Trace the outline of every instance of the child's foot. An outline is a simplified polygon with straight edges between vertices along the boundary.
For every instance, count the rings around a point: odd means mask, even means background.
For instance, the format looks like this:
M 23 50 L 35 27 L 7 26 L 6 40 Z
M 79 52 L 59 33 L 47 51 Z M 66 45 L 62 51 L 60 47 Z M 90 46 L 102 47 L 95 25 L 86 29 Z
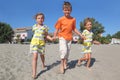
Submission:
M 81 65 L 81 61 L 79 59 L 77 65 L 79 68 Z
M 64 74 L 64 71 L 59 70 L 55 72 L 57 72 L 57 74 Z
M 64 70 L 61 70 L 60 73 L 63 74 L 64 74 Z
M 90 71 L 91 71 L 91 68 L 89 67 L 86 68 Z
M 68 67 L 66 63 L 64 66 L 64 69 L 67 69 Z
M 32 78 L 35 79 L 38 77 L 36 75 L 32 75 Z
M 46 65 L 42 65 L 42 69 L 44 70 L 45 66 Z
M 63 74 L 64 74 L 64 67 L 61 67 L 60 69 L 60 73 Z
M 64 69 L 68 69 L 69 66 L 65 66 Z

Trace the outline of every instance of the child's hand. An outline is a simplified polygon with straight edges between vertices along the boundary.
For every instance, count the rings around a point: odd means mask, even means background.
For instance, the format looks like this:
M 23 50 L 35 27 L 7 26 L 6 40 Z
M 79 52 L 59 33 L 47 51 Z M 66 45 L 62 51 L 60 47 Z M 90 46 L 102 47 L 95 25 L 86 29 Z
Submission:
M 56 37 L 52 37 L 53 41 L 57 40 L 56 39 Z
M 82 40 L 86 40 L 86 37 L 83 35 L 81 36 Z
M 47 36 L 46 38 L 50 40 L 51 41 L 53 41 L 53 38 L 48 35 Z
M 50 41 L 53 41 L 53 38 L 51 38 Z

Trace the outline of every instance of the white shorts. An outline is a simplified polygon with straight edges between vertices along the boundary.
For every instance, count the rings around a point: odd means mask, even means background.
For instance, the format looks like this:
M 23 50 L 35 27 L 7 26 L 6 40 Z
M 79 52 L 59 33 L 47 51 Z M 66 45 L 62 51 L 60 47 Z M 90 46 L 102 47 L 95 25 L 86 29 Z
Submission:
M 61 55 L 60 58 L 62 59 L 66 59 L 64 58 L 68 59 L 69 54 L 71 46 L 71 41 L 66 40 L 62 37 L 60 37 L 59 40 L 59 50 Z

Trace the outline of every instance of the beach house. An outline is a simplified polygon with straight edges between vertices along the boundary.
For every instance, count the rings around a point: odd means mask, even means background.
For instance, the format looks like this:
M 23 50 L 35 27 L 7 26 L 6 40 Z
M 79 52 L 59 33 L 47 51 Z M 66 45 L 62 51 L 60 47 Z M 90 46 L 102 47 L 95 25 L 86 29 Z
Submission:
M 114 38 L 113 37 L 110 44 L 120 44 L 120 39 Z
M 19 41 L 25 42 L 31 39 L 33 34 L 32 29 L 32 27 L 26 27 L 22 28 L 18 28 L 14 29 L 13 43 L 17 43 L 15 42 Z

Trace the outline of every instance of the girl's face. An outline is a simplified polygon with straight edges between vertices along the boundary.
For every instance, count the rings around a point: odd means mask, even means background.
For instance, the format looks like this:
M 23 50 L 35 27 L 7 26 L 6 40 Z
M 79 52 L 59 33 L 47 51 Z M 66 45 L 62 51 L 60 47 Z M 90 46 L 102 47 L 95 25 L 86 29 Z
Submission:
M 85 28 L 89 31 L 90 31 L 92 27 L 92 23 L 91 22 L 87 22 Z
M 43 15 L 38 15 L 36 18 L 36 22 L 41 25 L 43 24 L 44 20 L 44 19 Z
M 64 16 L 69 17 L 70 17 L 71 9 L 72 8 L 64 8 L 63 10 Z

